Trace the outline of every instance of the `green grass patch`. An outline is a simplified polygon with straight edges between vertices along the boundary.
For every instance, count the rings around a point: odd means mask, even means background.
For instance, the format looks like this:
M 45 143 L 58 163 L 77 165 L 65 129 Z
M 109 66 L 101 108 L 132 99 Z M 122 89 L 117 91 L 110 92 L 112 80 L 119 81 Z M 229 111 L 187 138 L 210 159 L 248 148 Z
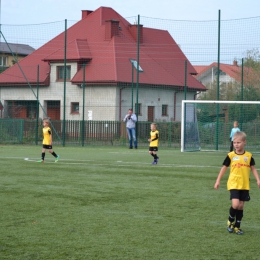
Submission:
M 148 149 L 131 150 L 120 147 L 81 147 L 74 148 L 54 147 L 55 152 L 60 155 L 60 161 L 54 164 L 54 157 L 47 153 L 45 164 L 35 162 L 41 157 L 41 146 L 0 146 L 1 169 L 0 174 L 0 200 L 1 206 L 0 223 L 0 259 L 25 260 L 70 259 L 84 260 L 93 259 L 156 259 L 226 259 L 260 259 L 258 252 L 258 242 L 260 238 L 259 217 L 260 213 L 259 204 L 260 192 L 252 175 L 251 182 L 251 201 L 246 204 L 241 228 L 246 232 L 241 236 L 226 232 L 226 223 L 230 206 L 229 193 L 226 189 L 227 173 L 223 178 L 220 189 L 216 191 L 213 187 L 219 171 L 226 154 L 219 152 L 182 153 L 178 150 L 160 149 L 158 153 L 160 158 L 158 165 L 152 165 L 152 158 L 148 153 Z M 260 155 L 255 155 L 256 166 L 260 165 Z

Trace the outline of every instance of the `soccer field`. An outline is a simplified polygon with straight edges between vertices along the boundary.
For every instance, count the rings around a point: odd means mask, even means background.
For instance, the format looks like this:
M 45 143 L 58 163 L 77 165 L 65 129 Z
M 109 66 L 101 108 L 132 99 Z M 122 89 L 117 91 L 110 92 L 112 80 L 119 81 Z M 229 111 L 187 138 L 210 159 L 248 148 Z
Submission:
M 226 154 L 222 152 L 203 152 L 185 153 L 170 149 L 159 149 L 158 156 L 160 157 L 158 165 L 152 165 L 153 158 L 148 153 L 148 149 L 131 150 L 120 147 L 54 147 L 54 151 L 61 156 L 58 163 L 54 163 L 54 157 L 46 153 L 46 163 L 37 163 L 41 154 L 41 146 L 0 146 L 1 169 L 0 174 L 0 200 L 1 206 L 0 223 L 0 259 L 25 260 L 51 260 L 128 259 L 170 260 L 175 259 L 260 259 L 258 247 L 260 236 L 260 209 L 259 204 L 260 192 L 251 173 L 251 201 L 246 203 L 241 227 L 245 235 L 228 234 L 226 225 L 230 203 L 226 184 L 228 173 L 224 176 L 219 191 L 213 188 L 217 176 Z M 260 154 L 254 155 L 257 169 L 260 173 Z

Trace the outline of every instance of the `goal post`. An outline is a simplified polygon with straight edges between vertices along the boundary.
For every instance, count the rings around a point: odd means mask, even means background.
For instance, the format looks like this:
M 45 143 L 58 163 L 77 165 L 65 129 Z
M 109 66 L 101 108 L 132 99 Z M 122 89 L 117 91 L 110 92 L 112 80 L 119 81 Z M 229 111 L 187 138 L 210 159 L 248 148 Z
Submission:
M 234 121 L 238 121 L 240 130 L 245 132 L 247 135 L 247 146 L 252 151 L 259 151 L 260 147 L 260 101 L 223 101 L 201 100 L 182 100 L 181 136 L 181 152 L 208 150 L 221 150 L 225 151 L 229 150 L 230 144 L 230 134 Z

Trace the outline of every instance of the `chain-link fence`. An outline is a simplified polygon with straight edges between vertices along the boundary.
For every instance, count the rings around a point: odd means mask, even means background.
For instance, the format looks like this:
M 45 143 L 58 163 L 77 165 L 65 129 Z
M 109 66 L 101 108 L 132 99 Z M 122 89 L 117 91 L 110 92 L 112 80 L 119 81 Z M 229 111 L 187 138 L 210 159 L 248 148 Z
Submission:
M 34 25 L 1 25 L 1 44 L 5 44 L 5 50 L 0 50 L 1 61 L 0 88 L 0 143 L 37 143 L 41 141 L 41 120 L 46 117 L 51 119 L 55 142 L 64 145 L 83 145 L 93 144 L 126 145 L 126 136 L 125 125 L 122 121 L 129 108 L 133 108 L 138 117 L 137 134 L 140 145 L 147 145 L 146 141 L 149 136 L 150 122 L 157 122 L 160 133 L 160 144 L 169 147 L 180 147 L 181 100 L 186 99 L 202 99 L 259 100 L 260 67 L 258 48 L 259 44 L 260 17 L 233 20 L 187 21 L 166 20 L 139 16 L 124 18 L 110 8 L 102 7 L 93 12 L 82 10 L 82 19 L 78 21 L 66 21 Z M 19 44 L 28 45 L 36 50 L 24 57 Z M 7 66 L 8 59 L 12 64 Z

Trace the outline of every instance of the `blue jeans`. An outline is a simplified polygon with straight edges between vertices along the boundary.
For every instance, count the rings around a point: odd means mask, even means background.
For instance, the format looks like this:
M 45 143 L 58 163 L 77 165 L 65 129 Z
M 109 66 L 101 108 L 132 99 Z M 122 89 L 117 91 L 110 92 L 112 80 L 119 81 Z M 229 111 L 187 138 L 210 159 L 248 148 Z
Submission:
M 126 127 L 129 141 L 129 147 L 132 148 L 133 148 L 132 142 L 134 141 L 134 147 L 137 148 L 137 146 L 136 133 L 135 128 L 127 128 Z

